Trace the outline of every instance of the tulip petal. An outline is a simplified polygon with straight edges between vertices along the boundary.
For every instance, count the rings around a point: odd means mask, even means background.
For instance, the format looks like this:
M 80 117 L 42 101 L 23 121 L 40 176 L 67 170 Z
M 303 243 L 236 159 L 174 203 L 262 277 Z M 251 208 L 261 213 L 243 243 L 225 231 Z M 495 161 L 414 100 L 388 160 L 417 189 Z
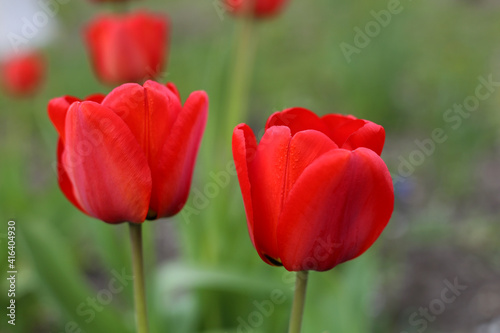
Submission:
M 58 183 L 61 190 L 68 200 L 76 207 L 84 213 L 88 215 L 88 213 L 83 209 L 78 201 L 75 196 L 73 186 L 71 182 L 65 169 L 65 165 L 64 165 L 62 157 L 64 152 L 64 145 L 61 139 L 59 139 L 57 149 L 57 161 Z
M 85 38 L 92 62 L 98 76 L 105 82 L 111 83 L 115 81 L 119 81 L 118 78 L 122 78 L 119 74 L 118 69 L 120 64 L 114 64 L 112 61 L 121 50 L 119 50 L 114 41 L 123 39 L 123 37 L 119 39 L 119 30 L 111 18 L 100 17 L 96 19 L 87 26 L 85 30 Z M 120 60 L 122 57 L 118 57 Z
M 357 118 L 351 115 L 335 114 L 328 114 L 322 117 L 321 116 L 321 120 L 327 125 L 331 132 L 335 132 L 338 128 L 357 119 Z
M 67 112 L 72 103 L 82 101 L 76 97 L 70 96 L 62 96 L 64 97 L 55 98 L 49 101 L 48 108 L 48 114 L 50 119 L 57 131 L 60 137 L 64 143 L 65 131 L 65 121 Z M 105 95 L 101 94 L 93 94 L 85 98 L 85 101 L 93 101 L 99 103 L 104 99 Z
M 336 127 L 332 132 L 331 138 L 337 143 L 339 147 L 342 147 L 349 137 L 351 135 L 358 130 L 364 126 L 365 121 L 361 119 L 352 119 L 354 120 L 344 122 L 342 125 Z
M 106 95 L 98 93 L 87 96 L 84 100 L 87 101 L 92 101 L 101 104 L 104 99 L 106 96 Z
M 359 256 L 371 246 L 379 236 L 387 224 L 393 211 L 394 196 L 391 178 L 386 166 L 377 154 L 367 148 L 360 148 L 352 152 L 344 149 L 336 149 L 324 154 L 304 170 L 289 194 L 279 221 L 277 234 L 280 257 L 286 269 L 291 271 L 308 270 L 328 270 L 341 263 Z
M 141 119 L 145 113 L 145 96 L 144 89 L 141 85 L 134 83 L 127 83 L 119 86 L 111 91 L 104 99 L 101 104 L 112 110 L 129 125 L 135 136 L 140 138 L 142 125 L 140 125 L 134 125 L 134 120 Z M 137 126 L 138 130 L 133 128 Z M 141 124 L 144 122 L 140 121 Z
M 313 130 L 307 130 L 296 133 L 291 140 L 290 143 L 286 176 L 286 185 L 284 193 L 285 199 L 295 183 L 304 170 L 318 158 L 327 152 L 338 147 L 332 140 L 323 133 Z
M 146 56 L 142 50 L 136 45 L 137 41 L 131 37 L 127 28 L 126 21 L 121 21 L 112 17 L 103 17 L 96 18 L 86 29 L 86 37 L 87 43 L 96 72 L 102 81 L 106 83 L 131 82 L 140 81 L 140 79 L 146 79 L 146 68 L 144 68 L 148 62 Z
M 66 118 L 66 139 L 64 157 L 65 169 L 74 188 L 74 193 L 77 200 L 90 215 L 109 223 L 131 222 L 140 223 L 145 220 L 148 210 L 152 184 L 150 172 L 146 158 L 141 148 L 127 126 L 112 110 L 93 102 L 72 103 Z
M 232 146 L 233 156 L 244 203 L 249 233 L 252 243 L 255 247 L 253 224 L 253 210 L 251 192 L 251 187 L 249 175 L 249 164 L 254 160 L 257 149 L 257 144 L 255 136 L 253 132 L 249 126 L 245 124 L 241 124 L 236 126 L 233 133 Z
M 345 149 L 354 150 L 361 147 L 365 147 L 372 150 L 379 155 L 381 155 L 384 146 L 385 140 L 385 131 L 383 127 L 377 124 L 368 121 L 359 129 L 350 135 L 342 146 Z
M 176 95 L 179 101 L 181 101 L 181 96 L 179 91 L 174 83 L 170 82 L 169 81 L 166 85 L 166 87 Z
M 137 82 L 157 76 L 163 70 L 163 63 L 167 49 L 168 29 L 169 23 L 166 17 L 158 15 L 152 15 L 145 12 L 137 12 L 130 15 L 102 15 L 91 22 L 85 30 L 85 37 L 94 67 L 98 76 L 106 83 L 131 82 Z
M 262 17 L 274 15 L 278 13 L 282 8 L 285 3 L 289 1 L 287 0 L 276 0 L 272 1 L 257 1 L 255 5 L 255 13 L 258 17 Z
M 379 155 L 382 153 L 385 140 L 385 131 L 383 127 L 372 122 L 356 118 L 352 116 L 345 116 L 337 114 L 331 114 L 321 118 L 329 128 L 332 134 L 330 137 L 337 143 L 340 148 L 351 150 L 361 147 L 365 147 L 371 149 Z
M 251 190 L 252 194 L 253 216 L 253 228 L 255 240 L 255 246 L 262 259 L 270 264 L 275 264 L 279 259 L 279 255 L 276 240 L 276 232 L 277 222 L 282 208 L 284 195 L 287 163 L 288 163 L 288 154 L 291 137 L 290 128 L 283 126 L 273 126 L 266 130 L 266 131 L 257 148 L 254 159 L 249 165 L 249 178 L 252 185 Z
M 154 170 L 159 167 L 159 155 L 167 139 L 171 132 L 176 119 L 181 110 L 182 106 L 174 93 L 165 86 L 153 81 L 147 81 L 143 87 L 137 84 L 125 84 L 113 90 L 104 100 L 102 104 L 111 109 L 124 121 L 129 128 L 139 144 L 142 148 L 146 156 L 152 172 L 153 186 L 156 186 L 157 181 L 156 177 L 158 173 Z M 158 206 L 155 188 L 152 193 L 151 206 L 156 207 Z
M 265 127 L 267 131 L 267 129 L 273 126 L 285 126 L 290 128 L 291 134 L 293 137 L 297 132 L 307 130 L 316 130 L 330 136 L 330 130 L 316 114 L 311 111 L 304 108 L 295 107 L 297 108 L 292 108 L 279 112 L 275 113 L 269 117 Z
M 6 91 L 16 97 L 25 97 L 34 93 L 39 87 L 43 78 L 44 78 L 46 69 L 46 64 L 43 56 L 37 52 L 21 53 L 15 52 L 4 59 L 0 59 L 0 83 Z
M 166 217 L 174 215 L 182 209 L 188 197 L 196 158 L 206 124 L 208 113 L 208 95 L 203 91 L 197 91 L 190 95 L 180 113 L 177 117 L 175 123 L 168 136 L 163 147 L 158 156 L 158 167 L 152 169 L 153 177 L 156 181 L 153 196 L 158 198 L 157 217 Z M 151 206 L 153 210 L 155 206 Z
M 150 78 L 155 78 L 163 69 L 163 65 L 166 60 L 166 55 L 168 55 L 169 38 L 168 33 L 170 23 L 167 17 L 162 15 L 150 15 L 144 12 L 139 12 L 132 20 L 128 21 L 128 28 L 129 38 L 132 38 L 136 43 L 135 48 L 143 51 L 143 54 L 146 58 L 146 62 L 147 68 L 143 69 L 137 69 L 143 71 L 148 75 L 143 79 Z
M 278 14 L 279 12 L 288 1 L 289 0 L 258 0 L 254 1 L 242 0 L 225 0 L 225 4 L 229 12 L 239 15 L 245 15 L 248 10 L 251 14 L 258 18 L 262 18 L 272 16 Z M 246 6 L 252 6 L 249 8 Z
M 80 101 L 79 99 L 71 96 L 66 96 L 62 97 L 56 98 L 50 100 L 48 104 L 48 114 L 50 119 L 57 131 L 61 139 L 65 142 L 65 125 L 66 115 L 71 104 L 75 102 Z

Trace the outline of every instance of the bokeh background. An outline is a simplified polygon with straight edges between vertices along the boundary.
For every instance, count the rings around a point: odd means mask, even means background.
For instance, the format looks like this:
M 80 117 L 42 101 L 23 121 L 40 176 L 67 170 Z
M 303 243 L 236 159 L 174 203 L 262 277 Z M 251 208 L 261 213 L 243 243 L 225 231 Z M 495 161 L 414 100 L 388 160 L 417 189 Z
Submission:
M 386 0 L 335 1 L 331 0 L 301 1 L 293 0 L 281 15 L 254 25 L 257 44 L 251 75 L 248 122 L 258 134 L 272 112 L 299 105 L 321 114 L 334 112 L 354 115 L 384 125 L 388 136 L 383 156 L 395 180 L 396 199 L 395 210 L 389 225 L 375 245 L 361 257 L 323 273 L 311 272 L 303 328 L 304 333 L 412 332 L 500 333 L 500 174 L 500 87 L 492 85 L 491 95 L 472 112 L 451 114 L 448 109 L 474 95 L 482 77 L 500 83 L 500 3 L 492 0 L 400 0 L 401 11 L 348 61 L 341 50 L 342 42 L 355 46 L 356 28 L 364 29 L 374 18 L 371 13 L 389 8 Z M 0 332 L 52 333 L 67 332 L 133 332 L 134 325 L 129 242 L 127 225 L 112 226 L 84 216 L 64 198 L 57 185 L 55 166 L 56 133 L 46 114 L 48 99 L 66 94 L 82 97 L 95 92 L 108 93 L 112 87 L 101 85 L 93 75 L 80 34 L 82 28 L 97 12 L 109 9 L 83 0 L 66 0 L 44 31 L 42 47 L 49 66 L 43 88 L 32 98 L 15 99 L 4 93 L 0 94 L 0 267 L 4 277 L 7 263 L 7 220 L 17 221 L 17 326 L 8 325 L 4 313 L 0 322 Z M 210 98 L 209 121 L 196 168 L 191 194 L 186 211 L 171 219 L 144 223 L 148 299 L 152 332 L 183 333 L 285 332 L 292 300 L 293 276 L 263 263 L 253 249 L 247 233 L 244 211 L 236 177 L 231 176 L 228 185 L 207 189 L 230 159 L 229 135 L 223 127 L 239 21 L 221 11 L 219 2 L 212 0 L 149 0 L 131 3 L 131 7 L 167 13 L 171 20 L 171 43 L 168 68 L 159 80 L 176 82 L 184 100 L 194 90 L 206 89 Z M 448 281 L 465 287 L 449 305 L 441 300 Z M 443 129 L 447 139 L 425 150 L 416 142 L 428 142 L 436 128 Z M 8 301 L 6 278 L 0 280 L 0 302 L 3 314 Z M 120 292 L 110 292 L 109 282 L 122 275 Z M 0 10 L 5 17 L 15 2 L 2 0 Z M 269 305 L 272 293 L 283 294 L 282 302 Z M 2 39 L 9 30 L 9 24 L 2 24 Z M 418 312 L 430 307 L 429 318 Z M 453 123 L 445 118 L 454 115 Z

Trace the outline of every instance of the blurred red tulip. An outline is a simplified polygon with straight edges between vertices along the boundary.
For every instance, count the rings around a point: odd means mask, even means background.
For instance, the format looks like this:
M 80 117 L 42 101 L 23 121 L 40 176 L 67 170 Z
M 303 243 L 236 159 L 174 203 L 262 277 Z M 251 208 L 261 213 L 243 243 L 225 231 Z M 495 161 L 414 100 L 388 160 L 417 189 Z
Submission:
M 34 52 L 32 53 L 18 55 L 10 58 L 1 64 L 1 70 L 2 84 L 7 92 L 16 96 L 24 96 L 33 94 L 39 87 L 43 79 L 45 72 L 45 62 L 41 54 Z
M 288 1 L 289 0 L 225 0 L 225 4 L 228 11 L 237 15 L 245 14 L 245 12 L 250 12 L 251 15 L 259 18 L 271 16 L 278 14 L 283 8 Z
M 115 84 L 129 82 L 141 82 L 157 76 L 162 72 L 165 59 L 168 53 L 168 44 L 169 24 L 166 17 L 142 12 L 137 12 L 130 14 L 102 15 L 89 24 L 85 31 L 86 42 L 96 74 L 101 81 L 108 84 Z
M 147 81 L 143 86 L 133 83 L 125 84 L 116 88 L 104 98 L 97 95 L 83 101 L 67 96 L 50 100 L 48 107 L 49 117 L 59 134 L 58 153 L 58 171 L 60 188 L 69 201 L 85 213 L 108 223 L 134 222 L 139 224 L 145 220 L 171 216 L 179 212 L 187 200 L 196 157 L 206 122 L 208 110 L 208 97 L 204 91 L 193 92 L 182 107 L 177 88 L 172 84 L 162 85 L 153 81 Z
M 283 265 L 288 271 L 314 270 L 321 271 L 328 270 L 363 253 L 374 243 L 386 226 L 392 214 L 394 201 L 394 194 L 390 173 L 380 156 L 385 140 L 385 132 L 383 127 L 368 121 L 336 114 L 327 115 L 321 118 L 307 109 L 294 108 L 273 114 L 268 120 L 263 138 L 258 145 L 252 130 L 245 124 L 237 125 L 233 135 L 233 154 L 245 206 L 250 237 L 261 258 L 267 263 L 273 265 Z

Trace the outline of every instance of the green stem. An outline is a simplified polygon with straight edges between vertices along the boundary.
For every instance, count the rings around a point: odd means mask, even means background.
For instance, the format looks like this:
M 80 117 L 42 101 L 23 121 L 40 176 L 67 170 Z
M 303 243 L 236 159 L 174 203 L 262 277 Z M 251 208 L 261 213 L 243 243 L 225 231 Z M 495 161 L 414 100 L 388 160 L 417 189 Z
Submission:
M 246 121 L 249 79 L 254 50 L 253 33 L 253 18 L 249 15 L 241 17 L 236 35 L 236 47 L 233 52 L 232 69 L 228 84 L 228 88 L 227 99 L 224 106 L 227 109 L 221 122 L 224 127 L 221 129 L 224 133 L 219 136 L 214 136 L 214 145 L 226 147 L 215 161 L 214 168 L 218 170 L 225 170 L 228 162 L 232 160 L 231 149 L 231 142 L 233 129 L 237 124 Z M 222 241 L 218 241 L 221 228 L 228 228 L 220 223 L 226 216 L 227 212 L 227 208 L 226 204 L 230 198 L 234 187 L 230 185 L 228 188 L 224 188 L 221 195 L 213 200 L 214 204 L 209 214 L 208 220 L 212 223 L 207 230 L 208 237 L 205 237 L 205 244 L 202 255 L 208 257 L 214 264 L 218 260 L 219 250 L 223 245 Z
M 227 106 L 227 123 L 226 127 L 228 131 L 227 135 L 231 138 L 231 134 L 235 126 L 240 123 L 246 121 L 249 84 L 249 74 L 251 71 L 253 56 L 255 51 L 253 37 L 254 21 L 252 17 L 248 15 L 241 18 L 239 29 L 237 36 L 237 47 L 234 60 L 234 65 L 230 81 L 229 94 L 229 98 Z
M 137 333 L 148 333 L 147 308 L 146 303 L 143 260 L 142 237 L 142 224 L 129 223 L 130 237 L 132 248 L 132 258 L 134 282 L 134 295 L 136 315 Z
M 306 294 L 306 290 L 308 278 L 308 271 L 299 271 L 296 275 L 296 279 L 294 299 L 292 309 L 289 328 L 289 333 L 301 333 L 302 320 Z

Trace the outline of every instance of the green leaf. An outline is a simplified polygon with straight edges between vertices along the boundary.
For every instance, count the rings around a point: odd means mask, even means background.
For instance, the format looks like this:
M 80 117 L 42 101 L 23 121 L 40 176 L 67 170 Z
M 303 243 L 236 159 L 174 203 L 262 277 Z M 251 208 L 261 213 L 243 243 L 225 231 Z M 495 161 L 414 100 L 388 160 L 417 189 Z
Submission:
M 113 290 L 106 288 L 96 291 L 91 289 L 88 285 L 71 254 L 71 247 L 60 235 L 56 229 L 50 227 L 42 221 L 38 221 L 28 226 L 21 222 L 17 224 L 21 241 L 25 244 L 32 259 L 32 264 L 39 276 L 40 281 L 54 298 L 68 320 L 60 329 L 78 331 L 79 327 L 82 331 L 95 333 L 104 332 L 129 332 L 134 323 L 128 320 L 128 325 L 116 310 L 107 296 L 117 296 L 112 291 L 120 288 L 118 282 Z M 131 283 L 122 288 L 121 292 L 131 292 Z M 111 285 L 111 281 L 115 277 L 111 277 L 107 286 Z

